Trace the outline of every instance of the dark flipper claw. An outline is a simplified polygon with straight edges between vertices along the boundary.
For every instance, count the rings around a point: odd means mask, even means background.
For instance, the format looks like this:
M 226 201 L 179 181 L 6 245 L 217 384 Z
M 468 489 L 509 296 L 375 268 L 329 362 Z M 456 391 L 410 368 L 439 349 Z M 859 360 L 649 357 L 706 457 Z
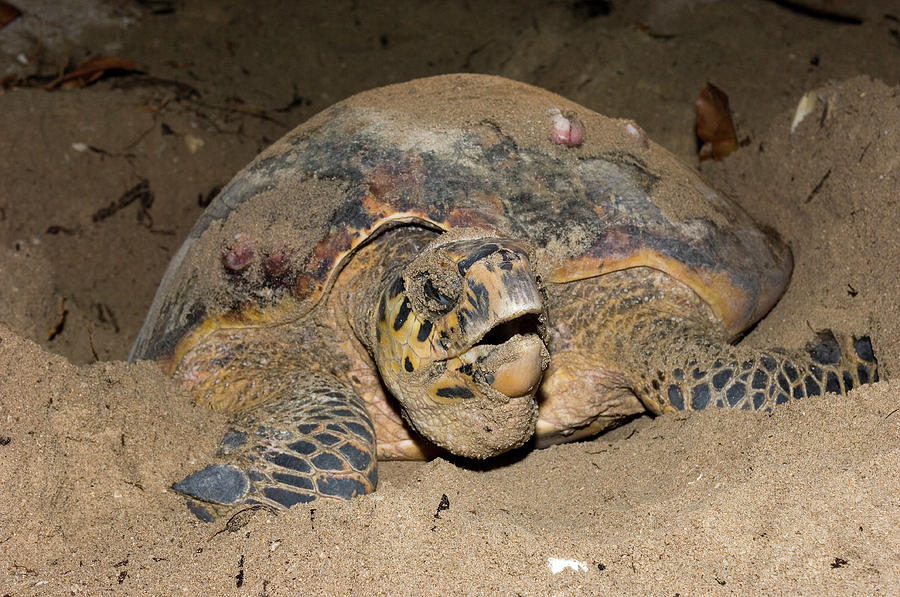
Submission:
M 203 501 L 223 505 L 233 505 L 239 502 L 247 493 L 250 487 L 249 479 L 246 473 L 236 466 L 229 464 L 210 465 L 199 471 L 193 473 L 171 486 L 174 490 Z

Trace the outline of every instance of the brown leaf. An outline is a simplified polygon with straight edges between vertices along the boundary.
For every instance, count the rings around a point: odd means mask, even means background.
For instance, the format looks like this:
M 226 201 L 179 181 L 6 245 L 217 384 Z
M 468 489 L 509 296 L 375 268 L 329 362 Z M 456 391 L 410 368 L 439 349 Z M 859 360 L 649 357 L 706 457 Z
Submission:
M 68 89 L 84 87 L 98 80 L 108 72 L 113 71 L 128 72 L 143 71 L 143 66 L 131 60 L 112 56 L 100 56 L 86 60 L 69 72 L 64 74 L 46 85 L 45 89 L 50 90 L 60 88 Z
M 696 134 L 703 144 L 700 149 L 699 155 L 700 161 L 711 158 L 718 160 L 722 159 L 738 148 L 738 143 L 729 108 L 729 101 L 727 95 L 721 90 L 710 83 L 701 92 L 695 103 L 696 127 Z
M 2 0 L 0 0 L 0 28 L 2 28 L 13 21 L 21 15 L 21 11 L 16 7 Z

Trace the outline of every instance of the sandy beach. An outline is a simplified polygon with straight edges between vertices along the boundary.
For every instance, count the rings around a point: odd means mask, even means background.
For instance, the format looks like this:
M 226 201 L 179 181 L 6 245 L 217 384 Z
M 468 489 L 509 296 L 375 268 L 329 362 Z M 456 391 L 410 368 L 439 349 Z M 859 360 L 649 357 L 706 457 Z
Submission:
M 900 398 L 900 209 L 900 10 L 890 0 L 798 2 L 686 0 L 640 3 L 591 1 L 464 3 L 271 3 L 90 0 L 68 3 L 13 0 L 23 14 L 0 29 L 0 427 L 0 596 L 134 594 L 585 595 L 894 595 L 900 592 Z M 497 74 L 549 89 L 608 116 L 629 118 L 790 244 L 796 262 L 790 287 L 772 311 L 741 340 L 749 346 L 801 347 L 821 328 L 872 337 L 883 380 L 842 395 L 795 402 L 770 414 L 716 411 L 640 418 L 595 439 L 505 457 L 476 468 L 448 460 L 382 463 L 378 492 L 346 503 L 315 503 L 278 514 L 257 512 L 205 525 L 192 516 L 169 485 L 212 459 L 227 419 L 199 406 L 151 362 L 124 363 L 168 261 L 213 195 L 261 150 L 322 109 L 356 92 L 394 82 L 455 71 Z M 708 81 L 727 92 L 741 148 L 720 162 L 698 162 L 693 102 Z M 137 65 L 85 85 L 59 83 L 60 74 L 94 56 L 114 56 Z M 791 132 L 796 105 L 807 92 L 815 92 L 811 113 Z M 571 563 L 554 574 L 553 558 Z

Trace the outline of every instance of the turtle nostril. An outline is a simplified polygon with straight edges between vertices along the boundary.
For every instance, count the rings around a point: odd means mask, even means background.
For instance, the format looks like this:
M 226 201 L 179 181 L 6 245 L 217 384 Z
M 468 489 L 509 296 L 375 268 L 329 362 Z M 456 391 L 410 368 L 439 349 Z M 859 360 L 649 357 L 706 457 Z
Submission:
M 527 335 L 532 334 L 540 336 L 542 327 L 538 314 L 526 314 L 510 320 L 500 323 L 489 330 L 475 345 L 490 345 L 494 346 L 503 344 L 516 335 Z

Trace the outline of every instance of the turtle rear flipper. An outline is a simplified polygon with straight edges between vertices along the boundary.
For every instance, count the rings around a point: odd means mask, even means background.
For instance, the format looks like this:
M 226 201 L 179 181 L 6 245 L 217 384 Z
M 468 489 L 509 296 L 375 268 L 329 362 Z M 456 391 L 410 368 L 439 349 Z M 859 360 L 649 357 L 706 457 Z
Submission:
M 210 465 L 173 484 L 173 489 L 201 502 L 188 501 L 190 510 L 202 520 L 209 521 L 237 504 L 261 504 L 280 509 L 319 499 L 348 499 L 374 491 L 377 483 L 375 434 L 364 404 L 354 391 L 332 377 L 298 371 L 291 376 L 288 394 L 245 413 L 236 422 L 236 428 L 227 432 L 218 451 L 229 462 Z
M 836 336 L 830 330 L 818 332 L 816 340 L 808 344 L 805 352 L 790 352 L 782 349 L 754 350 L 727 345 L 717 346 L 712 343 L 681 351 L 665 359 L 666 365 L 650 373 L 637 392 L 647 408 L 656 414 L 673 410 L 699 410 L 716 407 L 771 411 L 772 407 L 795 400 L 831 393 L 843 394 L 862 384 L 879 381 L 877 362 L 869 337 Z

